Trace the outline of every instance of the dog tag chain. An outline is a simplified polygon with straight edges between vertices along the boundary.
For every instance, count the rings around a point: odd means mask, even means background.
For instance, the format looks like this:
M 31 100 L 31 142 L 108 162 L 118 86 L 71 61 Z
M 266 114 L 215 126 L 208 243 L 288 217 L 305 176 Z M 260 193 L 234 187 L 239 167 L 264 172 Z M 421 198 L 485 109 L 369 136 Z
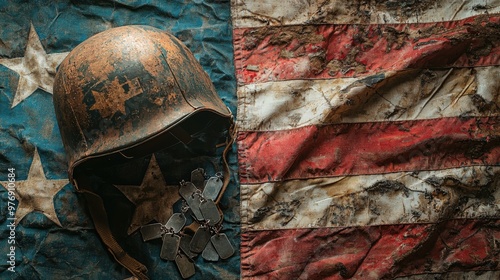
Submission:
M 182 205 L 181 213 L 174 213 L 169 219 L 166 224 L 156 223 L 145 225 L 139 228 L 144 242 L 160 238 L 162 239 L 162 244 L 160 252 L 160 258 L 166 261 L 174 261 L 183 279 L 185 279 L 195 275 L 195 269 L 194 260 L 199 254 L 207 261 L 215 261 L 227 259 L 234 254 L 234 249 L 226 234 L 220 232 L 222 229 L 222 221 L 223 213 L 215 202 L 220 195 L 223 187 L 223 178 L 220 172 L 211 177 L 206 177 L 204 170 L 200 167 L 191 172 L 191 182 L 184 181 L 180 182 L 179 193 L 182 201 Z M 187 219 L 185 215 L 190 215 L 199 226 L 192 235 L 185 231 Z

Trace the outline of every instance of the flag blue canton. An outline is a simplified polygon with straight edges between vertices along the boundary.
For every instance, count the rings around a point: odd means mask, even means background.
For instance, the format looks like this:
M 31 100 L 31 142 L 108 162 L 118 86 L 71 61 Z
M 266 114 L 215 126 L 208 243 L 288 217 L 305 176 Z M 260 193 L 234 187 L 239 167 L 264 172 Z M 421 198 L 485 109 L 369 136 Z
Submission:
M 134 24 L 150 25 L 170 32 L 183 41 L 194 54 L 211 78 L 220 96 L 232 111 L 236 113 L 236 99 L 229 1 L 156 1 L 152 3 L 144 1 L 115 1 L 92 4 L 88 1 L 82 1 L 77 4 L 66 1 L 58 1 L 54 3 L 3 1 L 0 6 L 0 113 L 0 202 L 0 279 L 62 279 L 66 278 L 123 279 L 131 275 L 113 260 L 100 241 L 86 210 L 84 199 L 77 195 L 73 187 L 67 180 L 67 167 L 65 155 L 53 109 L 51 88 L 56 68 L 65 55 L 77 45 L 94 34 L 113 27 Z M 231 182 L 221 202 L 221 208 L 229 209 L 224 212 L 224 229 L 234 247 L 239 245 L 239 190 L 237 186 L 237 176 L 233 173 Z M 207 262 L 200 258 L 196 260 L 196 274 L 192 279 L 222 278 L 226 279 L 239 278 L 239 252 L 228 260 L 217 262 Z M 141 249 L 149 255 L 150 275 L 152 279 L 180 279 L 174 264 L 159 259 L 159 247 L 157 243 L 144 243 Z M 14 168 L 15 180 L 15 190 L 9 192 L 9 168 Z M 232 170 L 236 171 L 236 157 L 234 153 L 229 157 Z M 9 225 L 16 221 L 14 231 Z M 10 193 L 16 198 L 10 202 Z M 9 211 L 9 206 L 13 206 L 14 211 Z M 141 238 L 137 235 L 131 238 Z

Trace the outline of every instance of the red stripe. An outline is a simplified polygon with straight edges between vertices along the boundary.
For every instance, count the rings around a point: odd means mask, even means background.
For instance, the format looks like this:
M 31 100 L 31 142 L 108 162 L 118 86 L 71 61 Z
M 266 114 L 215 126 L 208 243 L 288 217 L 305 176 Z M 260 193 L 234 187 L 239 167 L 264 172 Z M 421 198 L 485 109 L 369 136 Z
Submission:
M 500 270 L 500 260 L 497 241 L 500 237 L 500 220 L 451 220 L 436 224 L 417 224 L 340 228 L 296 229 L 269 231 L 256 231 L 243 233 L 241 244 L 241 265 L 243 278 L 262 279 L 344 279 L 353 277 L 357 279 L 377 279 L 428 273 L 439 273 L 455 271 L 490 270 Z
M 258 132 L 244 131 L 238 133 L 239 162 L 241 183 L 258 183 L 290 179 L 311 178 L 330 176 L 374 174 L 405 171 L 432 170 L 477 165 L 500 165 L 500 117 L 466 118 L 458 118 L 366 123 L 349 123 L 324 126 L 309 126 L 291 130 Z
M 488 17 L 482 15 L 458 21 L 412 24 L 324 25 L 284 26 L 234 29 L 235 61 L 237 80 L 244 84 L 274 80 L 307 79 L 372 75 L 376 72 L 414 68 L 455 67 L 488 66 L 500 64 L 500 47 L 495 40 L 500 32 L 500 16 L 496 15 Z

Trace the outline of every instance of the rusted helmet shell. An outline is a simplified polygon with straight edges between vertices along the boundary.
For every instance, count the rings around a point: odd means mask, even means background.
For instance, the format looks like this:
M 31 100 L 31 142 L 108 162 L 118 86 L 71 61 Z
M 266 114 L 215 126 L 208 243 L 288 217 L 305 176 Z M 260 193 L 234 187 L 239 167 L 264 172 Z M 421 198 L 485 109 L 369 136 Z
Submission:
M 72 181 L 75 167 L 92 159 L 100 159 L 146 147 L 150 152 L 160 148 L 168 138 L 180 138 L 172 134 L 172 129 L 185 120 L 199 114 L 203 114 L 203 119 L 210 118 L 225 119 L 228 127 L 232 121 L 231 113 L 221 100 L 209 78 L 193 55 L 183 43 L 167 32 L 147 26 L 125 26 L 110 29 L 95 35 L 77 46 L 60 65 L 55 78 L 53 95 L 55 111 L 63 142 L 69 160 L 69 176 Z

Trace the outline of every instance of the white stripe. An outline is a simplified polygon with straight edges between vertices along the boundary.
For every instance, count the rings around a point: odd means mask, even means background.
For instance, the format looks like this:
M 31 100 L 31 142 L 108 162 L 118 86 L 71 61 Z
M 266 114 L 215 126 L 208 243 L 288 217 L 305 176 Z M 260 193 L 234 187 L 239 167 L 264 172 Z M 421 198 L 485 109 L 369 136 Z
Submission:
M 442 219 L 457 218 L 475 218 L 498 217 L 500 206 L 500 167 L 481 167 L 477 166 L 434 171 L 406 172 L 398 173 L 309 179 L 241 186 L 242 215 L 242 227 L 249 230 L 258 230 L 347 226 L 386 225 L 391 224 L 436 222 Z
M 234 28 L 267 26 L 272 25 L 324 24 L 370 24 L 419 23 L 457 20 L 483 14 L 491 14 L 500 12 L 500 0 L 472 0 L 458 1 L 454 0 L 432 1 L 421 1 L 417 4 L 406 1 L 372 1 L 368 4 L 360 5 L 358 1 L 333 0 L 329 1 L 287 0 L 283 1 L 269 0 L 231 0 Z
M 238 125 L 241 130 L 285 130 L 310 125 L 317 125 L 333 123 L 344 123 L 422 119 L 464 116 L 499 116 L 500 108 L 491 104 L 500 104 L 500 86 L 497 81 L 500 74 L 500 66 L 464 68 L 436 70 L 411 70 L 385 73 L 362 78 L 354 78 L 280 81 L 246 85 L 238 87 Z

